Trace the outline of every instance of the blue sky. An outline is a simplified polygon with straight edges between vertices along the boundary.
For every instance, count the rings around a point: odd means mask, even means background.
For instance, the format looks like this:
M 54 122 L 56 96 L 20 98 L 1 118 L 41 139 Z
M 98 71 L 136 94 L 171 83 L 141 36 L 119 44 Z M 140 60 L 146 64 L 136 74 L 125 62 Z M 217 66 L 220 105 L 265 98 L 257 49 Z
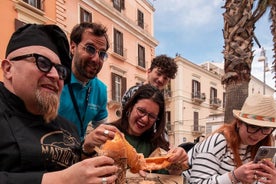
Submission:
M 156 55 L 163 54 L 173 57 L 177 53 L 191 62 L 199 64 L 207 61 L 224 62 L 222 53 L 224 44 L 222 28 L 223 30 L 223 20 L 222 13 L 226 10 L 222 8 L 225 2 L 224 0 L 151 0 L 155 9 L 154 18 L 154 36 L 160 42 L 156 49 Z M 256 26 L 255 33 L 260 43 L 265 49 L 268 63 L 271 68 L 272 58 L 273 53 L 272 50 L 272 37 L 269 28 L 270 24 L 267 13 L 258 23 Z M 252 74 L 263 82 L 263 63 L 257 61 L 260 54 L 261 49 L 254 43 L 255 56 L 252 65 Z M 273 75 L 271 72 L 266 72 L 266 83 L 274 88 L 274 80 L 272 79 Z

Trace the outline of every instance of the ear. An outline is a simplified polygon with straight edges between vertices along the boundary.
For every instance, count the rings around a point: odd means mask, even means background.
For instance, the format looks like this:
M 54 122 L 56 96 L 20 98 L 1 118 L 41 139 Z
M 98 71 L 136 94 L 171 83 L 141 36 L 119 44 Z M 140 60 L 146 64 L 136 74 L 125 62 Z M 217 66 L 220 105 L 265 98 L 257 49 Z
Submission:
M 3 73 L 4 78 L 9 79 L 11 79 L 12 75 L 12 66 L 13 66 L 12 62 L 6 59 L 4 59 L 3 61 L 2 59 L 1 66 Z
M 148 70 L 147 68 L 147 74 L 148 74 L 153 71 L 149 68 Z
M 70 44 L 70 51 L 72 55 L 72 57 L 75 53 L 77 48 L 77 44 L 76 43 L 72 41 Z

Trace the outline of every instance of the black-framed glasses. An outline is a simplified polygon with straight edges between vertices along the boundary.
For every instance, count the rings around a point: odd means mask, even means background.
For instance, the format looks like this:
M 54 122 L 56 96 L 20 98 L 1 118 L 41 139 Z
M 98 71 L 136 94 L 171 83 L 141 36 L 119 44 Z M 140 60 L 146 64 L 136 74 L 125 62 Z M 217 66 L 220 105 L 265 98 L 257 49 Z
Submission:
M 156 121 L 157 119 L 158 121 L 158 116 L 152 113 L 147 112 L 144 108 L 138 107 L 137 106 L 136 111 L 139 117 L 140 116 L 141 117 L 148 116 L 148 120 L 152 122 Z
M 59 79 L 64 80 L 68 77 L 68 71 L 67 67 L 64 66 L 60 64 L 53 63 L 51 60 L 44 56 L 39 54 L 34 53 L 28 54 L 15 57 L 9 60 L 13 61 L 17 61 L 25 59 L 30 57 L 34 57 L 35 58 L 35 62 L 38 69 L 43 72 L 46 73 L 50 72 L 50 71 L 54 65 L 58 73 L 59 77 Z
M 108 57 L 108 53 L 107 55 L 106 51 L 101 50 L 97 50 L 94 46 L 89 44 L 90 45 L 84 45 L 80 44 L 91 57 L 93 57 L 97 52 L 98 54 L 98 55 L 101 61 L 105 61 Z
M 247 132 L 252 134 L 258 132 L 260 129 L 262 133 L 264 135 L 270 135 L 274 130 L 274 128 L 270 127 L 262 127 L 248 124 L 244 122 L 242 122 L 246 125 L 247 129 Z

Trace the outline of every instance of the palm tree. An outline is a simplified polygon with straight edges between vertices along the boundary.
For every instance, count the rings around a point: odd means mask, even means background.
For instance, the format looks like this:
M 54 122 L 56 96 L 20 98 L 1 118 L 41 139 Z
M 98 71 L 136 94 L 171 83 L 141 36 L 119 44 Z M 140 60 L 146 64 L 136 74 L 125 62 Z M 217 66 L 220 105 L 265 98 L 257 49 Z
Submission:
M 225 121 L 227 123 L 233 119 L 232 110 L 241 108 L 245 100 L 248 95 L 248 85 L 250 80 L 251 74 L 251 64 L 253 60 L 253 50 L 252 52 L 254 34 L 255 24 L 258 19 L 263 15 L 270 5 L 274 4 L 274 18 L 275 16 L 275 0 L 259 0 L 256 7 L 254 11 L 253 10 L 254 0 L 226 0 L 224 7 L 226 9 L 223 15 L 224 19 L 224 28 L 223 33 L 225 42 L 224 51 L 223 51 L 225 63 L 224 66 L 225 74 L 222 78 L 222 82 L 225 86 L 226 90 Z M 275 33 L 275 17 L 274 20 L 273 25 L 271 30 Z M 275 45 L 276 39 L 274 36 L 274 52 L 275 50 Z M 274 66 L 275 68 L 275 61 Z

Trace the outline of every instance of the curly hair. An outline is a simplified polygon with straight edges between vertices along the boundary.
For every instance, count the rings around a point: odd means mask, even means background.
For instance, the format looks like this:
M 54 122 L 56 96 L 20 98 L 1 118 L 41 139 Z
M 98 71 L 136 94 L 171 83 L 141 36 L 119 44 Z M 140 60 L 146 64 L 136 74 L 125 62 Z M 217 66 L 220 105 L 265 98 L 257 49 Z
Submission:
M 86 31 L 84 30 L 90 29 L 92 30 L 92 34 L 99 37 L 104 36 L 106 39 L 107 46 L 106 51 L 108 50 L 110 46 L 109 43 L 107 32 L 107 28 L 101 24 L 96 23 L 85 22 L 75 25 L 73 29 L 72 30 L 70 37 L 70 42 L 73 42 L 77 44 L 77 45 L 81 42 L 83 33 Z
M 178 67 L 176 63 L 175 63 L 173 58 L 169 57 L 166 55 L 158 55 L 160 56 L 156 56 L 152 61 L 151 65 L 149 69 L 152 70 L 155 68 L 159 68 L 162 74 L 164 74 L 168 77 L 172 79 L 174 79 L 176 77 L 177 69 Z

